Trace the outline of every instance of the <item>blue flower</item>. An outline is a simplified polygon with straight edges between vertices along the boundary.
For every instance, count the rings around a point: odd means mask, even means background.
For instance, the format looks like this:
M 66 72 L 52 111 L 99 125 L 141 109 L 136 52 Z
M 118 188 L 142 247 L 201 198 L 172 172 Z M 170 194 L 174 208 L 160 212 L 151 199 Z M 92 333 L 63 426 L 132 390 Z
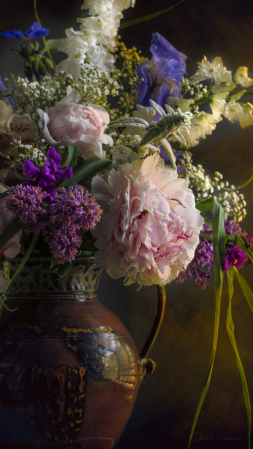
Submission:
M 47 29 L 41 28 L 37 22 L 34 22 L 28 29 L 27 34 L 25 34 L 19 31 L 15 30 L 5 32 L 0 34 L 0 36 L 16 39 L 23 37 L 24 38 L 39 38 L 45 36 L 49 34 L 49 30 Z
M 158 33 L 154 33 L 151 41 L 151 45 L 150 49 L 152 54 L 152 59 L 144 62 L 138 66 L 137 73 L 139 79 L 145 79 L 138 85 L 138 104 L 146 107 L 150 106 L 149 100 L 151 99 L 164 108 L 165 105 L 169 96 L 180 98 L 181 88 L 181 84 L 183 80 L 183 76 L 186 72 L 185 68 L 186 64 L 185 61 L 187 57 L 182 53 L 178 52 L 167 40 Z

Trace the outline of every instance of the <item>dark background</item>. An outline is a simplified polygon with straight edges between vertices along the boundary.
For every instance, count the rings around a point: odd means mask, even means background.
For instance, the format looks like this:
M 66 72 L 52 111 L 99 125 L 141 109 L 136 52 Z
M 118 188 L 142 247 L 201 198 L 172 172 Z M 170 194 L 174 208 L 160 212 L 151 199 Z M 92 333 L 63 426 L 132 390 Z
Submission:
M 155 373 L 143 381 L 133 413 L 120 440 L 116 446 L 117 449 L 185 448 L 205 377 L 212 346 L 214 314 L 214 282 L 210 283 L 207 290 L 202 290 L 189 281 L 183 285 L 172 283 L 167 288 L 167 303 L 165 319 L 158 338 L 149 356 L 158 363 Z M 151 33 L 158 31 L 178 50 L 188 55 L 187 72 L 194 73 L 197 68 L 196 62 L 201 60 L 204 54 L 210 60 L 216 56 L 221 56 L 226 67 L 234 73 L 238 66 L 249 66 L 249 76 L 253 78 L 253 3 L 249 0 L 187 0 L 171 11 L 147 22 L 121 30 L 120 34 L 128 46 L 137 46 L 148 57 Z M 227 287 L 225 282 L 223 298 L 218 349 L 210 388 L 203 407 L 193 440 L 192 449 L 233 448 L 239 449 L 247 447 L 247 419 L 239 375 L 237 370 L 235 357 L 226 332 Z M 224 119 L 213 133 L 192 150 L 195 163 L 202 163 L 208 174 L 212 175 L 217 170 L 223 173 L 225 179 L 236 185 L 241 185 L 251 176 L 253 164 L 253 126 L 242 130 L 237 122 L 232 124 Z M 140 350 L 152 325 L 156 305 L 156 287 L 143 288 L 137 293 L 136 286 L 124 287 L 121 279 L 115 282 L 104 272 L 99 289 L 99 299 L 118 315 L 130 331 Z M 236 337 L 251 395 L 253 399 L 253 316 L 240 290 L 236 284 L 233 308 Z M 81 0 L 66 2 L 58 0 L 38 0 L 38 10 L 43 26 L 50 29 L 49 39 L 64 37 L 64 29 L 72 26 L 77 30 L 76 18 L 80 16 Z M 32 0 L 1 0 L 0 32 L 13 29 L 25 31 L 35 19 Z M 21 59 L 9 48 L 19 48 L 20 42 L 0 37 L 0 73 L 3 77 L 11 73 L 22 74 Z M 124 20 L 130 20 L 160 10 L 174 3 L 170 0 L 136 0 L 136 8 L 125 11 Z M 248 214 L 241 226 L 253 235 L 252 214 L 253 197 L 251 184 L 244 189 L 247 204 Z M 243 273 L 252 289 L 253 267 L 245 267 Z M 252 95 L 244 101 L 253 101 Z

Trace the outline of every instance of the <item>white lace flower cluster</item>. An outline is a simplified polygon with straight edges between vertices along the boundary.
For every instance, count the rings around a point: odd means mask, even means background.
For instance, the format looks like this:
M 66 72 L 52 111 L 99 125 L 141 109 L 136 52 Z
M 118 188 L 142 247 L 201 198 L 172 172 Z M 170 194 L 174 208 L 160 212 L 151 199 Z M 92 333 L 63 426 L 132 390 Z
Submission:
M 10 94 L 16 103 L 12 106 L 16 113 L 27 113 L 34 117 L 38 108 L 43 109 L 46 113 L 49 108 L 54 106 L 56 102 L 60 101 L 65 97 L 68 86 L 71 86 L 80 96 L 83 102 L 87 101 L 95 103 L 97 102 L 102 106 L 107 105 L 107 95 L 115 96 L 119 94 L 119 84 L 117 80 L 117 71 L 113 74 L 109 74 L 93 64 L 85 64 L 80 68 L 81 78 L 76 78 L 62 71 L 44 77 L 38 82 L 34 82 L 30 83 L 26 78 L 16 77 L 12 76 L 10 80 L 6 78 L 5 81 L 9 89 Z
M 76 20 L 80 23 L 80 31 L 75 31 L 72 27 L 65 31 L 67 38 L 63 40 L 57 48 L 69 56 L 58 64 L 57 69 L 58 71 L 62 70 L 78 78 L 81 76 L 80 65 L 85 62 L 89 63 L 91 62 L 104 70 L 112 70 L 114 67 L 114 58 L 111 51 L 116 45 L 115 39 L 117 35 L 123 10 L 134 6 L 135 0 L 85 0 L 82 9 L 88 10 L 88 16 Z
M 246 217 L 246 202 L 243 194 L 239 193 L 239 190 L 233 185 L 230 186 L 228 181 L 223 182 L 223 175 L 215 171 L 213 180 L 206 174 L 202 165 L 193 165 L 192 158 L 192 153 L 188 151 L 184 151 L 182 160 L 180 161 L 181 165 L 185 167 L 185 171 L 181 175 L 190 182 L 189 186 L 196 193 L 196 203 L 200 202 L 212 196 L 217 199 L 217 200 L 224 209 L 226 218 L 240 222 Z
M 239 67 L 236 72 L 233 81 L 232 72 L 228 70 L 224 66 L 221 57 L 216 57 L 210 63 L 205 56 L 199 65 L 198 70 L 189 80 L 187 77 L 182 85 L 182 96 L 190 94 L 192 98 L 168 98 L 169 105 L 175 109 L 179 108 L 184 112 L 190 111 L 194 113 L 191 122 L 191 128 L 189 134 L 182 133 L 187 141 L 188 148 L 196 146 L 199 142 L 200 138 L 205 139 L 207 135 L 210 135 L 216 127 L 217 123 L 221 121 L 224 117 L 233 123 L 235 120 L 239 120 L 241 127 L 244 128 L 253 124 L 253 105 L 250 103 L 240 103 L 239 101 L 243 95 L 248 92 L 245 88 L 253 85 L 253 79 L 248 77 L 248 67 Z M 211 111 L 209 112 L 199 110 L 200 106 L 207 102 L 210 104 Z M 237 85 L 241 85 L 244 89 L 234 91 Z M 209 81 L 210 85 L 199 84 L 203 82 Z

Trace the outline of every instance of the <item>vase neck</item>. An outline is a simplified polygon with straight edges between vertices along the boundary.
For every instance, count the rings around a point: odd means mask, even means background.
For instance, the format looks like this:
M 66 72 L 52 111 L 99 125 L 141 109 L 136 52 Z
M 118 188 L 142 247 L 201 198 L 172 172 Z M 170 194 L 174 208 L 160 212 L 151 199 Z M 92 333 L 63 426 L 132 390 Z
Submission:
M 8 294 L 8 299 L 17 301 L 22 300 L 34 300 L 49 301 L 53 300 L 60 301 L 84 301 L 96 297 L 96 293 L 102 270 L 94 257 L 84 257 L 76 259 L 75 263 L 64 277 L 59 277 L 57 273 L 47 270 L 50 265 L 49 260 L 45 258 L 30 258 L 11 289 Z M 7 278 L 11 279 L 15 272 L 21 260 L 16 259 L 5 261 L 3 265 Z

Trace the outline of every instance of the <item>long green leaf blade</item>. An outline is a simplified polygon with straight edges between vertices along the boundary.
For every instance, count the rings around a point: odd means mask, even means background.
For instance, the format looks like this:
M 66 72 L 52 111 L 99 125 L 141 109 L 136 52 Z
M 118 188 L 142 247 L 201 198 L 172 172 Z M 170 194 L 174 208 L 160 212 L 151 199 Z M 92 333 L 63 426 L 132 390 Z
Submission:
M 136 19 L 123 23 L 120 25 L 120 29 L 137 24 L 151 19 L 165 13 L 174 8 L 186 0 L 180 0 L 179 2 L 155 13 L 141 17 L 141 18 Z
M 241 360 L 239 354 L 235 338 L 234 327 L 232 316 L 232 299 L 234 291 L 233 281 L 234 275 L 234 267 L 230 267 L 227 273 L 228 288 L 229 298 L 229 304 L 227 312 L 226 326 L 229 337 L 233 348 L 235 352 L 236 358 L 237 366 L 241 380 L 243 393 L 244 398 L 247 412 L 248 426 L 248 449 L 250 449 L 251 429 L 252 413 L 251 408 L 250 397 L 247 383 L 246 378 Z
M 253 314 L 253 294 L 249 286 L 246 281 L 239 272 L 236 267 L 232 267 L 234 268 L 234 271 L 240 286 L 245 297 L 247 301 L 252 312 Z
M 107 168 L 111 165 L 111 161 L 107 159 L 102 159 L 98 157 L 94 157 L 90 158 L 79 165 L 73 171 L 73 177 L 70 179 L 65 179 L 62 185 L 66 188 L 73 186 L 78 183 L 82 181 L 83 182 L 87 181 L 99 172 Z
M 59 51 L 57 47 L 61 43 L 63 39 L 50 39 L 52 40 L 47 40 L 47 48 L 45 45 L 40 51 L 41 53 L 45 53 L 47 50 L 48 48 L 51 52 L 55 52 Z
M 0 307 L 0 317 L 1 317 L 4 305 L 5 300 L 8 293 L 14 283 L 25 265 L 30 256 L 33 249 L 36 244 L 39 237 L 39 234 L 37 235 L 34 234 L 32 238 L 31 242 L 28 249 L 25 254 L 13 277 L 8 287 L 2 296 L 2 299 Z
M 214 198 L 201 203 L 205 210 L 202 211 L 211 210 L 206 207 L 210 207 L 210 201 L 213 205 L 212 210 L 213 238 L 213 255 L 215 279 L 215 317 L 214 330 L 213 345 L 210 359 L 204 384 L 194 419 L 188 444 L 188 449 L 190 448 L 191 441 L 196 427 L 199 415 L 207 393 L 211 379 L 217 347 L 219 327 L 221 295 L 222 291 L 224 274 L 225 252 L 225 240 L 224 217 L 224 210 Z
M 71 167 L 73 168 L 76 162 L 80 155 L 81 151 L 81 149 L 72 145 L 68 145 L 68 157 L 65 163 L 66 166 Z
M 16 233 L 22 229 L 22 225 L 20 222 L 18 217 L 16 217 L 11 223 L 2 233 L 0 236 L 0 250 L 14 237 Z

